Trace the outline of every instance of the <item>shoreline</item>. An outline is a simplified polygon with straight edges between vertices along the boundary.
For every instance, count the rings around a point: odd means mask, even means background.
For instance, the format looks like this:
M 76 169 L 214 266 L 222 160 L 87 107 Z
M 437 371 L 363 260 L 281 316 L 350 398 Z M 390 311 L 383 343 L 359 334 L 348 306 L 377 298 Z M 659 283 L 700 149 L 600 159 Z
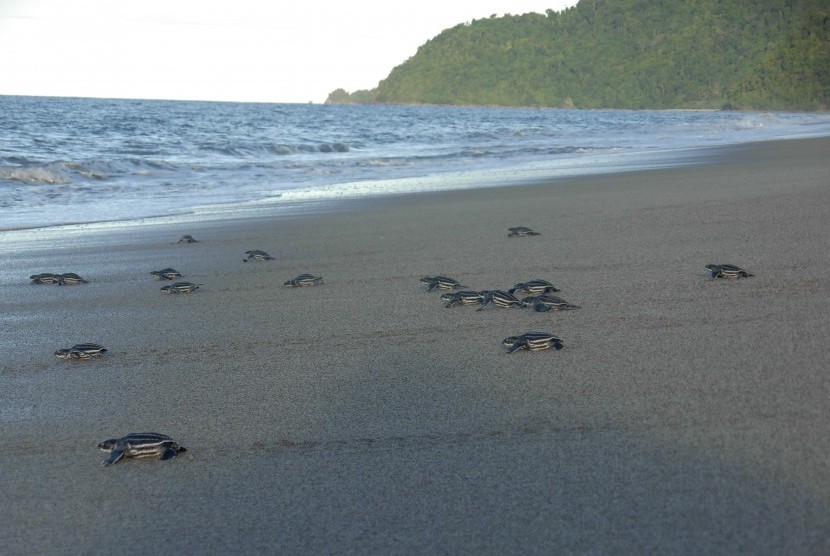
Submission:
M 170 549 L 192 552 L 275 551 L 289 553 L 597 553 L 820 554 L 830 549 L 830 438 L 827 434 L 830 318 L 830 187 L 827 157 L 830 138 L 767 142 L 720 149 L 700 165 L 562 179 L 538 184 L 428 193 L 346 201 L 329 211 L 284 217 L 277 212 L 261 217 L 109 229 L 101 233 L 36 230 L 0 262 L 6 328 L 2 329 L 0 460 L 8 504 L 0 506 L 0 529 L 10 554 L 102 551 L 101 538 L 119 547 L 158 538 Z M 419 277 L 448 274 L 472 289 L 503 289 L 532 278 L 550 279 L 579 310 L 545 314 L 523 309 L 444 308 L 436 292 L 424 293 Z M 146 429 L 168 434 L 189 451 L 170 461 L 130 460 L 104 469 L 98 441 Z M 529 330 L 550 331 L 563 339 L 565 349 L 506 354 L 501 339 Z M 148 271 L 172 265 L 203 288 L 191 295 L 165 296 Z M 59 361 L 51 352 L 78 342 L 99 342 L 111 351 L 98 361 Z M 26 277 L 40 271 L 78 272 L 91 283 L 77 286 L 33 286 Z M 707 280 L 703 264 L 736 263 L 756 275 L 747 280 Z M 319 288 L 284 288 L 282 282 L 305 271 L 326 278 Z M 507 239 L 506 228 L 524 225 L 543 233 L 538 237 Z M 264 249 L 276 260 L 242 264 L 247 249 Z M 183 234 L 193 234 L 200 243 L 175 244 Z
M 508 188 L 541 185 L 569 180 L 684 167 L 692 165 L 709 164 L 738 150 L 784 141 L 801 141 L 820 140 L 824 137 L 799 136 L 778 138 L 761 141 L 677 148 L 648 152 L 605 154 L 573 159 L 570 164 L 563 158 L 564 167 L 535 169 L 538 163 L 524 164 L 514 167 L 496 168 L 484 171 L 469 170 L 448 172 L 442 175 L 445 181 L 455 176 L 471 185 L 446 187 L 436 180 L 431 189 L 416 191 L 389 190 L 377 193 L 355 193 L 335 194 L 336 188 L 349 187 L 350 183 L 330 184 L 328 195 L 322 190 L 319 196 L 314 195 L 283 200 L 281 194 L 271 201 L 264 199 L 193 207 L 174 214 L 164 214 L 111 220 L 83 221 L 44 225 L 22 225 L 11 228 L 0 229 L 0 242 L 5 237 L 32 231 L 76 232 L 81 229 L 97 230 L 133 226 L 175 225 L 190 222 L 229 220 L 243 218 L 263 218 L 337 212 L 339 206 L 382 199 L 447 192 L 497 188 Z M 403 182 L 430 179 L 428 175 L 391 180 Z M 611 163 L 609 168 L 588 166 L 587 162 Z M 631 156 L 635 162 L 624 162 Z M 525 175 L 521 178 L 511 169 Z M 286 194 L 297 194 L 290 190 Z

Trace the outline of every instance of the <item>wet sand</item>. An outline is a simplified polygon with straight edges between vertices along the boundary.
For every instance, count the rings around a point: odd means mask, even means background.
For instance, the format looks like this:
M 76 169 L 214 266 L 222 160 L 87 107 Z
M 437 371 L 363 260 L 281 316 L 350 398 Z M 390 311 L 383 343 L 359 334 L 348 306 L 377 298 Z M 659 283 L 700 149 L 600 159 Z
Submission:
M 110 229 L 106 234 L 26 232 L 24 244 L 3 243 L 0 390 L 0 535 L 7 554 L 113 552 L 131 547 L 192 553 L 379 554 L 539 553 L 827 554 L 830 543 L 830 138 L 718 149 L 699 166 L 572 179 L 545 184 L 345 202 L 335 212 Z M 444 308 L 437 292 L 426 293 L 418 279 L 429 274 L 448 274 L 472 289 L 503 289 L 532 278 L 548 279 L 582 309 L 554 314 L 512 309 Z M 168 434 L 190 450 L 171 461 L 130 460 L 104 468 L 96 444 L 106 438 L 150 430 Z M 564 350 L 505 354 L 502 338 L 537 329 L 561 336 Z M 149 272 L 171 265 L 203 287 L 191 295 L 163 295 Z M 111 350 L 103 359 L 86 362 L 59 361 L 51 352 L 81 342 L 99 342 Z M 30 273 L 75 271 L 91 281 L 79 286 L 32 286 Z M 705 263 L 735 263 L 756 274 L 747 280 L 708 280 Z M 305 271 L 325 277 L 324 286 L 285 288 L 281 283 Z M 508 226 L 534 227 L 542 236 L 507 239 Z M 247 249 L 264 249 L 275 261 L 242 263 Z M 195 244 L 174 243 L 186 232 L 201 240 Z

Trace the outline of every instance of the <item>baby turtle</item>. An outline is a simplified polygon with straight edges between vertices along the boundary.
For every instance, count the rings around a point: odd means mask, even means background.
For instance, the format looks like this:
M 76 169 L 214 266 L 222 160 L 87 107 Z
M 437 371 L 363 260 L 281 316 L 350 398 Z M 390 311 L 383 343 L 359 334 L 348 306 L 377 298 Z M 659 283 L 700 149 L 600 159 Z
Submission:
M 508 228 L 508 237 L 518 237 L 537 236 L 542 234 L 536 232 L 531 229 L 527 227 L 519 226 L 521 227 L 516 227 Z
M 85 360 L 100 357 L 109 350 L 98 344 L 90 343 L 83 343 L 81 344 L 77 344 L 69 348 L 60 349 L 54 352 L 55 356 L 64 359 L 70 359 Z
M 88 283 L 88 281 L 84 279 L 77 274 L 73 273 L 66 273 L 58 275 L 58 285 L 74 285 L 84 283 Z
M 155 271 L 151 271 L 150 274 L 154 279 L 159 280 L 174 280 L 183 276 L 179 271 L 169 267 L 159 270 Z
M 245 252 L 247 258 L 242 260 L 243 262 L 254 261 L 258 261 L 273 260 L 273 257 L 261 250 L 250 250 Z
M 307 274 L 301 274 L 290 280 L 284 282 L 283 286 L 296 287 L 305 287 L 318 285 L 323 283 L 323 278 L 314 276 L 306 273 Z
M 571 304 L 559 297 L 548 294 L 542 294 L 537 296 L 530 296 L 522 299 L 522 304 L 524 307 L 533 306 L 535 311 L 540 312 L 557 311 L 577 309 L 581 307 Z
M 58 284 L 60 279 L 58 274 L 50 273 L 41 273 L 39 274 L 34 274 L 29 277 L 34 284 Z
M 483 302 L 484 296 L 482 292 L 465 290 L 463 291 L 451 292 L 442 294 L 441 299 L 446 302 L 445 307 L 447 308 L 459 305 L 469 305 Z
M 197 290 L 201 284 L 195 284 L 188 282 L 183 281 L 181 282 L 176 282 L 170 285 L 161 287 L 161 291 L 165 293 L 172 294 L 191 293 Z
M 712 279 L 719 278 L 730 278 L 734 279 L 750 277 L 754 275 L 732 264 L 708 264 L 705 268 L 710 271 L 710 276 Z
M 443 276 L 437 276 L 431 277 L 427 276 L 420 279 L 420 282 L 427 285 L 426 291 L 430 292 L 437 288 L 438 289 L 458 289 L 464 287 L 457 280 Z
M 492 303 L 497 306 L 506 308 L 513 307 L 522 307 L 522 302 L 512 294 L 501 290 L 488 290 L 480 292 L 483 296 L 480 307 L 476 310 L 478 311 L 482 310 Z
M 555 292 L 561 291 L 548 281 L 539 279 L 534 279 L 523 283 L 517 283 L 508 292 L 512 294 L 518 291 L 524 291 L 528 293 L 537 294 Z
M 535 351 L 553 348 L 560 351 L 563 347 L 562 340 L 553 334 L 545 332 L 528 332 L 517 336 L 512 336 L 504 339 L 502 343 L 508 347 L 507 353 L 512 353 L 519 350 L 524 349 Z
M 139 458 L 159 456 L 159 460 L 168 460 L 176 457 L 178 453 L 186 451 L 185 447 L 179 445 L 167 435 L 151 432 L 131 433 L 121 438 L 104 440 L 98 444 L 99 449 L 110 453 L 109 457 L 101 463 L 106 466 L 115 464 L 124 458 Z
M 183 235 L 177 243 L 194 243 L 198 242 L 192 235 L 186 234 L 187 235 Z

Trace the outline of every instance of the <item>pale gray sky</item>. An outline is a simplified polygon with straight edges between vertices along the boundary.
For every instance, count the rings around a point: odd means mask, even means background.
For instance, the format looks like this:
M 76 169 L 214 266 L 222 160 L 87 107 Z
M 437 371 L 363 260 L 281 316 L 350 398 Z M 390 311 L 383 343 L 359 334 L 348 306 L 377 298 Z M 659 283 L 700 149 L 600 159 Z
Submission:
M 349 90 L 373 88 L 391 69 L 413 55 L 419 46 L 450 26 L 495 14 L 557 11 L 576 4 L 576 0 L 422 0 L 404 3 L 385 0 L 282 2 L 271 0 L 0 0 L 0 52 L 2 56 L 0 94 L 288 102 L 322 102 L 332 90 L 341 87 Z

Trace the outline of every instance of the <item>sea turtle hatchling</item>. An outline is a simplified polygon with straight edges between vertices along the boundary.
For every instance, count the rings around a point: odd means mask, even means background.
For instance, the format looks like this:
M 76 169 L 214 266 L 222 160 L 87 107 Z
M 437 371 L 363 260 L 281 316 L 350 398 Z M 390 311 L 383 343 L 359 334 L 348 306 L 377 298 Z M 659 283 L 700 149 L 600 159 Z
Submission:
M 254 261 L 260 261 L 273 260 L 274 258 L 264 251 L 260 250 L 249 250 L 244 253 L 247 255 L 247 259 L 243 259 L 243 262 Z
M 182 277 L 182 273 L 172 268 L 168 267 L 163 269 L 149 272 L 154 279 L 159 280 L 174 280 Z
M 186 234 L 187 235 L 183 235 L 177 243 L 194 243 L 198 242 L 192 235 Z
M 455 279 L 444 276 L 427 276 L 420 279 L 420 282 L 426 285 L 426 291 L 430 292 L 436 289 L 458 289 L 464 287 Z
M 450 292 L 442 294 L 441 299 L 446 302 L 445 307 L 448 308 L 458 305 L 467 305 L 481 303 L 484 298 L 484 294 L 479 291 L 461 290 L 463 291 Z
M 491 304 L 501 307 L 507 308 L 514 307 L 522 307 L 521 301 L 512 294 L 501 290 L 487 290 L 480 292 L 483 296 L 480 307 L 476 310 L 479 312 Z
M 85 283 L 89 282 L 81 277 L 75 273 L 68 272 L 58 275 L 57 285 L 73 285 Z
M 124 458 L 141 458 L 158 456 L 160 460 L 168 460 L 174 458 L 181 452 L 188 451 L 185 447 L 178 445 L 170 436 L 153 432 L 131 433 L 120 438 L 106 440 L 98 444 L 99 449 L 110 453 L 109 457 L 101 462 L 106 466 L 115 464 Z
M 81 344 L 77 344 L 69 348 L 60 349 L 54 352 L 54 355 L 60 358 L 65 359 L 85 360 L 100 357 L 109 350 L 98 344 L 90 343 L 83 343 Z
M 318 276 L 314 276 L 310 274 L 305 273 L 299 275 L 294 278 L 284 282 L 283 286 L 294 287 L 304 287 L 315 286 L 323 283 L 323 278 Z
M 719 278 L 732 278 L 730 279 L 747 278 L 754 275 L 732 264 L 709 264 L 704 267 L 710 272 L 710 276 L 712 279 Z
M 512 353 L 519 350 L 524 349 L 535 351 L 553 348 L 560 351 L 563 347 L 562 340 L 553 334 L 545 332 L 528 332 L 517 336 L 506 337 L 501 343 L 508 348 L 506 353 Z
M 536 232 L 529 228 L 522 226 L 514 227 L 508 228 L 508 237 L 520 237 L 537 236 L 542 234 Z
M 581 307 L 570 303 L 559 297 L 549 294 L 540 294 L 542 295 L 524 297 L 522 300 L 522 304 L 524 307 L 533 306 L 535 311 L 539 312 L 558 311 L 577 309 Z
M 46 273 L 42 273 L 30 275 L 29 279 L 30 278 L 34 284 L 58 284 L 60 279 L 58 274 L 52 273 Z
M 184 281 L 176 282 L 170 285 L 164 286 L 160 288 L 162 292 L 169 294 L 174 294 L 191 293 L 197 290 L 202 284 L 195 284 Z
M 540 279 L 535 279 L 525 282 L 516 284 L 509 291 L 512 295 L 518 291 L 524 291 L 533 294 L 537 294 L 555 292 L 561 291 L 548 281 Z

